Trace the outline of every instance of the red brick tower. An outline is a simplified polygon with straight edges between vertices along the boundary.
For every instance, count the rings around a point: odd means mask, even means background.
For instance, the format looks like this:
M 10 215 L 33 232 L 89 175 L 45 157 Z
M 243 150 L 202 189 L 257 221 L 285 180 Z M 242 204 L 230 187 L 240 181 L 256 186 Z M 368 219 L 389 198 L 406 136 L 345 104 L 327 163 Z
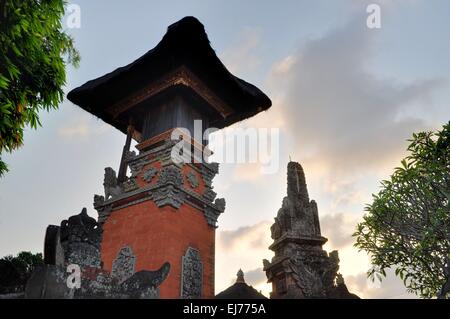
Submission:
M 225 209 L 225 199 L 217 199 L 212 186 L 212 179 L 218 171 L 218 164 L 193 161 L 190 155 L 181 163 L 174 158 L 174 147 L 180 141 L 171 139 L 180 135 L 176 128 L 186 128 L 194 137 L 194 120 L 202 120 L 202 130 L 210 128 L 222 128 L 270 108 L 270 99 L 256 87 L 232 75 L 219 60 L 210 45 L 202 24 L 196 18 L 188 17 L 170 26 L 166 34 L 158 45 L 139 59 L 100 78 L 90 81 L 69 93 L 68 98 L 77 105 L 127 134 L 127 138 L 118 175 L 110 168 L 105 169 L 105 196 L 95 195 L 94 206 L 98 212 L 103 231 L 101 254 L 104 268 L 119 276 L 118 271 L 131 273 L 145 269 L 158 269 L 165 261 L 172 265 L 167 279 L 161 284 L 159 294 L 161 298 L 209 298 L 214 296 L 215 231 L 218 217 Z M 200 138 L 183 138 L 193 153 L 197 150 L 201 154 L 206 144 L 200 133 Z M 131 139 L 137 140 L 138 154 L 129 151 Z M 128 166 L 131 172 L 131 176 L 126 176 Z

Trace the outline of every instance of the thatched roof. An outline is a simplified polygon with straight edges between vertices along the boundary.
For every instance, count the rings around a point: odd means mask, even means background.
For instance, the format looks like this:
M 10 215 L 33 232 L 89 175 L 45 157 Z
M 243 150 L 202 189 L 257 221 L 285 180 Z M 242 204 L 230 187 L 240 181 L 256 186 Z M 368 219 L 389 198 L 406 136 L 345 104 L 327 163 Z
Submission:
M 204 26 L 195 17 L 186 17 L 169 26 L 167 32 L 157 46 L 133 62 L 101 77 L 90 81 L 73 90 L 67 95 L 68 99 L 85 110 L 99 117 L 122 131 L 126 133 L 126 126 L 108 113 L 108 108 L 155 81 L 181 67 L 185 67 L 191 71 L 216 95 L 234 111 L 214 126 L 221 128 L 254 115 L 263 110 L 267 110 L 271 105 L 271 101 L 263 92 L 253 85 L 231 74 L 222 63 L 210 45 Z

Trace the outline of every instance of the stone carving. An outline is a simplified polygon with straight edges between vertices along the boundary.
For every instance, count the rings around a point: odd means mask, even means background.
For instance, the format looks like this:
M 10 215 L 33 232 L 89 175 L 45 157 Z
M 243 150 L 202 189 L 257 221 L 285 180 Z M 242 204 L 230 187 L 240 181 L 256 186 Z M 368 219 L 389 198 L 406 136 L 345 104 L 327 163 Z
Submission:
M 170 269 L 170 264 L 167 262 L 162 265 L 162 267 L 156 271 L 143 270 L 135 273 L 130 277 L 120 284 L 119 292 L 130 298 L 137 299 L 135 298 L 144 299 L 154 299 L 159 297 L 159 291 L 157 287 L 166 279 L 169 273 Z
M 86 277 L 82 277 L 81 286 L 79 289 L 70 289 L 67 285 L 68 274 L 64 267 L 46 264 L 35 269 L 26 285 L 25 292 L 25 298 L 38 299 L 38 298 L 59 299 L 89 299 L 93 298 L 138 299 L 154 299 L 159 297 L 159 290 L 158 288 L 167 277 L 170 270 L 170 264 L 166 262 L 156 271 L 143 270 L 135 273 L 130 277 L 121 283 L 104 271 L 99 270 L 93 278 Z
M 125 160 L 128 162 L 129 162 L 135 159 L 136 157 L 137 156 L 135 151 L 128 151 L 125 156 Z
M 199 180 L 197 178 L 196 174 L 194 172 L 190 171 L 186 176 L 189 183 L 191 187 L 195 189 L 196 188 L 199 186 Z
M 122 187 L 124 192 L 129 192 L 138 189 L 138 184 L 137 186 L 136 179 L 134 178 L 128 178 L 127 180 L 122 183 Z
M 289 287 L 292 289 L 291 296 L 295 295 L 301 298 L 326 298 L 333 290 L 339 267 L 338 251 L 332 251 L 329 256 L 325 255 L 315 255 L 301 252 L 297 254 L 296 258 L 291 258 L 286 260 L 285 268 L 289 269 L 297 287 Z M 300 292 L 295 292 L 298 288 L 300 288 Z
M 44 248 L 44 265 L 35 269 L 26 286 L 25 293 L 26 298 L 148 298 L 158 298 L 159 294 L 158 286 L 166 279 L 170 270 L 170 264 L 166 262 L 157 271 L 143 270 L 135 273 L 135 265 L 136 259 L 130 247 L 126 246 L 122 248 L 113 264 L 111 273 L 103 269 L 100 257 L 100 245 L 102 233 L 101 225 L 87 215 L 87 211 L 84 207 L 80 214 L 72 216 L 66 220 L 62 221 L 61 226 L 49 225 L 46 234 Z M 69 289 L 67 285 L 67 278 L 68 274 L 66 267 L 70 264 L 75 264 L 81 267 L 81 289 Z M 96 202 L 102 202 L 102 196 L 98 196 Z
M 203 196 L 205 199 L 211 202 L 213 202 L 217 195 L 218 194 L 211 189 L 207 189 L 204 193 Z
M 100 254 L 100 245 L 102 233 L 102 230 L 94 218 L 88 216 L 86 208 L 83 208 L 80 214 L 72 216 L 67 220 L 62 220 L 60 228 L 60 242 L 63 249 L 66 262 L 80 265 L 81 266 L 100 267 L 101 263 Z
M 107 200 L 111 197 L 116 197 L 122 193 L 122 190 L 117 180 L 116 173 L 111 167 L 107 167 L 106 169 L 105 167 L 104 181 L 103 185 L 104 185 L 105 196 L 105 200 Z
M 204 183 L 207 188 L 212 188 L 212 180 L 214 177 L 218 172 L 218 163 L 204 163 L 204 165 L 202 167 L 202 175 Z
M 147 156 L 139 157 L 141 158 L 135 158 L 137 157 L 134 151 L 133 152 L 129 152 L 127 155 L 126 161 L 127 161 L 129 168 L 130 166 L 131 175 L 128 180 L 128 184 L 130 185 L 129 189 L 132 190 L 139 188 L 136 182 L 136 178 L 141 172 L 143 167 L 150 162 Z
M 130 172 L 131 170 L 132 177 L 137 176 L 140 172 L 142 170 L 143 166 L 149 163 L 149 161 L 146 157 L 142 157 L 138 159 L 135 159 L 135 156 L 128 158 L 129 162 Z
M 339 267 L 339 259 L 337 250 L 328 254 L 321 247 L 328 240 L 321 236 L 317 205 L 314 201 L 309 199 L 305 177 L 302 167 L 299 163 L 291 162 L 288 164 L 287 183 L 287 194 L 271 228 L 271 235 L 275 242 L 269 248 L 276 253 L 271 262 L 263 260 L 264 268 L 269 282 L 273 282 L 274 290 L 271 298 L 326 298 L 338 295 L 345 299 L 345 294 L 336 294 L 336 280 Z M 276 287 L 284 287 L 279 289 Z
M 220 198 L 216 199 L 214 203 L 217 210 L 221 212 L 219 213 L 223 213 L 225 209 L 226 203 L 224 198 Z
M 96 210 L 97 210 L 98 216 L 98 222 L 101 226 L 102 225 L 111 212 L 111 205 L 105 205 L 105 201 L 104 196 L 98 195 L 94 195 L 94 201 L 93 205 Z
M 186 194 L 179 189 L 171 185 L 165 185 L 155 189 L 152 193 L 152 198 L 158 207 L 169 205 L 177 209 L 185 202 L 186 198 Z
M 225 200 L 216 198 L 216 194 L 212 189 L 212 180 L 218 171 L 218 163 L 202 163 L 193 168 L 184 176 L 180 168 L 171 159 L 172 141 L 166 141 L 160 145 L 138 155 L 134 152 L 127 152 L 125 159 L 131 171 L 131 176 L 118 186 L 115 172 L 110 168 L 105 168 L 105 196 L 94 195 L 94 208 L 98 211 L 98 223 L 102 225 L 113 211 L 147 200 L 153 200 L 158 207 L 169 205 L 177 209 L 186 203 L 203 212 L 207 221 L 210 226 L 216 227 L 218 216 L 225 210 Z M 137 176 L 141 176 L 149 184 L 141 187 L 137 184 Z M 204 181 L 204 189 L 203 194 L 193 191 Z M 162 169 L 148 166 L 152 163 L 161 163 Z M 151 183 L 158 175 L 157 183 Z M 185 177 L 189 186 L 185 185 Z M 200 175 L 196 174 L 199 169 Z
M 309 201 L 309 198 L 304 173 L 302 168 L 299 163 L 290 162 L 288 166 L 288 196 L 283 199 L 282 207 L 278 212 L 275 222 L 271 228 L 272 238 L 277 239 L 282 235 L 292 233 L 301 236 L 305 236 L 320 237 L 320 229 L 317 206 L 315 201 Z
M 199 251 L 191 247 L 189 247 L 186 252 L 182 259 L 182 264 L 181 297 L 189 299 L 192 298 L 202 298 L 203 267 L 200 256 Z
M 112 267 L 112 271 L 111 275 L 118 280 L 119 284 L 123 282 L 132 276 L 135 272 L 135 266 L 136 258 L 133 253 L 132 249 L 128 246 L 124 246 L 118 253 L 116 258 L 113 262 Z
M 96 207 L 104 204 L 105 200 L 104 196 L 95 194 L 94 197 L 94 207 Z
M 205 207 L 204 212 L 205 212 L 205 216 L 209 225 L 216 227 L 218 218 L 224 211 L 225 209 L 225 199 L 223 198 L 217 198 L 214 203 L 210 206 Z
M 150 183 L 156 174 L 157 174 L 158 170 L 156 168 L 152 167 L 151 167 L 147 169 L 142 176 L 143 180 L 149 183 Z
M 174 207 L 174 208 L 178 208 L 185 202 L 186 198 L 186 194 L 182 191 L 182 187 L 183 179 L 180 169 L 175 166 L 166 166 L 160 171 L 159 176 L 157 187 L 156 189 L 152 191 L 152 198 L 159 208 L 168 204 Z
M 183 182 L 183 178 L 180 169 L 174 166 L 165 166 L 161 171 L 159 175 L 159 184 L 165 185 L 166 184 L 171 184 L 175 186 L 181 187 Z

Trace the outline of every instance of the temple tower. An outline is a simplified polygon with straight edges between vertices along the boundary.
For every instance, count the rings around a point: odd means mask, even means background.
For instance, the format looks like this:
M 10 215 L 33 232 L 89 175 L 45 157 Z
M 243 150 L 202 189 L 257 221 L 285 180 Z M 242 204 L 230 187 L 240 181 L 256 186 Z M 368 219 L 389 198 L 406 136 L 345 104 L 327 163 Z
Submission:
M 317 205 L 314 199 L 310 201 L 303 169 L 299 163 L 289 162 L 287 169 L 287 196 L 283 200 L 282 208 L 278 212 L 274 223 L 271 227 L 271 236 L 275 240 L 269 248 L 276 253 L 271 262 L 264 260 L 264 267 L 268 280 L 272 285 L 272 291 L 271 298 L 327 298 L 335 295 L 336 283 L 335 281 L 339 267 L 338 251 L 334 251 L 329 254 L 321 248 L 328 240 L 321 235 Z
M 101 256 L 103 268 L 119 278 L 143 269 L 156 269 L 166 262 L 170 262 L 170 271 L 165 281 L 160 285 L 159 296 L 163 298 L 208 298 L 214 295 L 215 232 L 218 216 L 225 210 L 225 199 L 217 199 L 211 181 L 218 171 L 218 165 L 202 160 L 201 155 L 207 145 L 205 130 L 209 128 L 220 129 L 265 110 L 271 106 L 271 100 L 256 87 L 232 75 L 219 60 L 211 47 L 203 26 L 198 20 L 192 17 L 187 17 L 168 27 L 168 31 L 157 46 L 132 63 L 74 89 L 68 95 L 68 99 L 126 134 L 126 141 L 117 175 L 113 168 L 105 168 L 104 195 L 94 196 L 94 206 L 99 215 L 98 221 L 102 227 Z M 191 154 L 175 149 L 181 142 L 191 150 Z M 195 120 L 201 120 L 200 134 L 193 131 Z M 129 150 L 132 138 L 137 142 L 137 152 Z

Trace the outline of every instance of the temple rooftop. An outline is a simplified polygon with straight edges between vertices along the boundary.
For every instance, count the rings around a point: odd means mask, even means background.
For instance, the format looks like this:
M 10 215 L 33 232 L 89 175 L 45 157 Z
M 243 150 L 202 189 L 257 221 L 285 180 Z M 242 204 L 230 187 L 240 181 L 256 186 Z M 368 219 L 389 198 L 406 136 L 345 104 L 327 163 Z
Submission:
M 237 274 L 237 278 L 235 283 L 231 286 L 225 290 L 221 292 L 214 297 L 217 299 L 267 299 L 267 298 L 251 286 L 250 286 L 245 282 L 244 275 L 243 271 L 240 269 Z
M 130 118 L 140 118 L 136 112 L 143 112 L 164 100 L 171 94 L 180 94 L 191 101 L 191 105 L 198 107 L 201 113 L 208 117 L 210 127 L 222 128 L 250 117 L 271 107 L 271 101 L 259 88 L 231 74 L 219 59 L 211 46 L 203 25 L 195 17 L 186 17 L 168 27 L 167 32 L 159 43 L 155 47 L 133 62 L 96 79 L 89 81 L 68 93 L 67 97 L 70 101 L 115 127 L 126 134 Z M 134 124 L 136 132 L 132 137 L 140 143 L 143 124 L 138 121 Z

